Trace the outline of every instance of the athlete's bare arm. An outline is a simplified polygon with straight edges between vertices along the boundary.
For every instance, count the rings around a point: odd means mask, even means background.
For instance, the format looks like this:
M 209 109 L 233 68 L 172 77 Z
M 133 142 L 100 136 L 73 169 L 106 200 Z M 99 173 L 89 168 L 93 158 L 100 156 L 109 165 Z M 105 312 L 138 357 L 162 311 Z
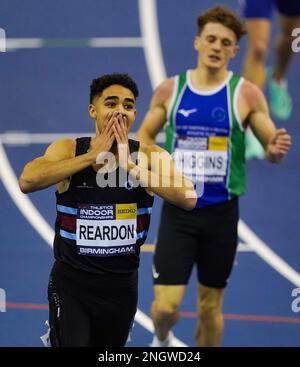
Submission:
M 288 152 L 291 145 L 291 138 L 285 129 L 277 129 L 270 117 L 268 106 L 263 93 L 258 87 L 248 81 L 245 81 L 242 86 L 241 91 L 241 99 L 244 102 L 239 101 L 239 109 L 241 113 L 242 120 L 245 117 L 253 132 L 265 149 L 266 157 L 270 162 L 279 163 Z
M 157 134 L 161 130 L 165 123 L 167 118 L 167 112 L 170 101 L 172 96 L 175 78 L 171 78 L 166 80 L 159 85 L 155 91 L 151 100 L 149 109 L 145 116 L 141 126 L 137 134 L 137 139 L 145 143 L 150 145 L 155 143 L 155 139 Z
M 115 122 L 114 114 L 110 114 L 104 122 L 102 132 L 93 141 L 92 147 L 88 153 L 75 157 L 76 144 L 74 140 L 68 139 L 57 140 L 48 147 L 44 155 L 33 160 L 25 166 L 19 180 L 19 185 L 22 192 L 27 193 L 32 192 L 46 188 L 54 184 L 59 184 L 81 170 L 96 162 L 97 157 L 100 152 L 109 150 L 115 137 L 113 131 L 112 127 Z
M 149 165 L 146 169 L 140 169 L 141 182 L 146 181 L 146 187 L 167 201 L 186 210 L 193 210 L 197 201 L 197 196 L 192 182 L 174 167 L 173 159 L 169 153 L 157 145 L 146 145 L 141 142 L 140 149 L 142 153 L 144 153 Z M 140 158 L 138 167 L 143 167 L 142 160 Z

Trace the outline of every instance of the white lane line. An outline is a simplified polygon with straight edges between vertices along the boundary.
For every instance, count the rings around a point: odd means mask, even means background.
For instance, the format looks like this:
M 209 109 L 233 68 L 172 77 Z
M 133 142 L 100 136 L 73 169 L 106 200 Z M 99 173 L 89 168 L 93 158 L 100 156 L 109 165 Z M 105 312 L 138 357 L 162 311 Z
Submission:
M 143 246 L 141 251 L 144 253 L 152 253 L 154 252 L 157 240 L 155 240 L 155 243 L 150 244 L 145 243 Z M 253 249 L 249 247 L 250 246 L 244 243 L 240 242 L 239 241 L 237 251 L 240 252 L 253 252 Z
M 6 48 L 9 52 L 9 50 L 14 50 L 22 48 L 22 49 L 33 48 L 41 48 L 43 44 L 43 39 L 39 38 L 7 38 L 6 41 Z
M 108 47 L 106 48 L 113 47 L 129 47 L 127 48 L 136 47 L 143 47 L 143 38 L 139 37 L 129 37 L 117 38 L 109 37 L 103 38 L 91 38 L 87 44 L 91 47 L 99 48 L 104 47 L 102 48 Z
M 240 242 L 239 241 L 237 251 L 240 252 L 253 252 L 253 250 L 249 244 Z
M 165 67 L 163 59 L 161 45 L 159 35 L 159 25 L 157 19 L 156 4 L 155 0 L 138 0 L 141 32 L 144 43 L 144 50 L 145 58 L 152 86 L 153 90 L 165 79 L 166 73 Z
M 6 51 L 14 51 L 22 49 L 46 48 L 51 47 L 60 47 L 64 48 L 71 47 L 81 47 L 104 48 L 113 48 L 117 47 L 119 48 L 126 47 L 130 48 L 143 47 L 143 38 L 139 37 L 92 37 L 94 38 L 78 39 L 63 39 L 65 38 L 57 39 L 33 38 L 6 38 Z
M 152 333 L 154 333 L 154 329 L 152 320 L 151 319 L 151 318 L 146 315 L 139 309 L 138 309 L 136 314 L 135 316 L 135 320 L 147 330 Z M 187 345 L 175 337 L 176 338 L 172 339 L 172 346 L 177 347 L 187 347 Z
M 260 257 L 273 268 L 279 273 L 293 284 L 300 288 L 300 274 L 295 270 L 286 262 L 280 257 L 249 228 L 244 221 L 240 220 L 238 229 L 239 237 L 246 242 L 249 247 Z
M 75 139 L 81 136 L 92 136 L 96 133 L 91 131 L 89 132 L 73 133 L 75 132 L 67 133 L 32 133 L 26 132 L 12 131 L 10 132 L 5 132 L 0 134 L 0 138 L 3 144 L 13 146 L 26 146 L 32 144 L 50 144 L 54 141 L 58 139 L 65 138 Z M 165 139 L 165 135 L 163 132 L 158 134 L 157 143 L 164 143 Z M 134 132 L 129 133 L 129 138 L 134 139 L 136 133 Z

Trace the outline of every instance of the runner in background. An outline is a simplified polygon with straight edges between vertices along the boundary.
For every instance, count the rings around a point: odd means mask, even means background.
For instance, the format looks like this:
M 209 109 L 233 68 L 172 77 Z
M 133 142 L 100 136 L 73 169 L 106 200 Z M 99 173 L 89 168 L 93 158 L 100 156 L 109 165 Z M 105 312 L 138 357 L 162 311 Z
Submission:
M 288 84 L 286 78 L 287 71 L 294 54 L 292 47 L 293 38 L 292 33 L 293 29 L 300 27 L 300 0 L 240 0 L 242 4 L 242 12 L 245 19 L 246 27 L 248 35 L 248 46 L 244 62 L 244 74 L 245 78 L 255 84 L 263 91 L 266 84 L 266 93 L 268 97 L 271 114 L 283 122 L 290 118 L 292 111 L 292 99 L 288 90 Z M 251 130 L 246 135 L 246 158 L 264 158 L 264 152 L 263 148 L 253 134 Z M 274 47 L 274 62 L 272 67 L 265 68 L 266 59 L 268 55 L 269 48 L 273 49 L 270 45 L 270 38 L 273 13 L 276 12 L 278 31 Z
M 223 331 L 222 305 L 224 293 L 232 268 L 237 246 L 237 229 L 239 216 L 238 199 L 245 191 L 245 131 L 249 125 L 265 149 L 266 158 L 271 162 L 278 163 L 286 156 L 291 143 L 291 138 L 284 129 L 276 129 L 270 117 L 265 97 L 259 88 L 250 82 L 228 70 L 228 64 L 238 53 L 238 42 L 245 32 L 242 21 L 229 8 L 218 6 L 201 13 L 197 20 L 198 33 L 193 43 L 198 55 L 197 66 L 162 82 L 155 91 L 148 110 L 137 136 L 143 143 L 154 144 L 156 137 L 167 121 L 166 138 L 166 148 L 170 153 L 174 153 L 175 165 L 200 188 L 196 208 L 189 213 L 164 202 L 162 210 L 158 239 L 155 250 L 153 268 L 154 290 L 154 299 L 151 312 L 155 330 L 152 346 L 172 346 L 172 327 L 178 322 L 180 306 L 194 265 L 197 265 L 198 289 L 198 319 L 195 336 L 197 346 L 218 346 L 221 342 Z

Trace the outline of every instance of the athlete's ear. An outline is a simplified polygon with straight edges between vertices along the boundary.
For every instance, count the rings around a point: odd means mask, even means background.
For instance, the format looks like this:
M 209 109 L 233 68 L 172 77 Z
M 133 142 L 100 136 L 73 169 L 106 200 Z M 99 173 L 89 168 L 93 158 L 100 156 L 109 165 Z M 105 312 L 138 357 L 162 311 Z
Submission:
M 200 37 L 199 35 L 195 37 L 194 42 L 194 48 L 197 52 L 199 50 L 200 44 Z
M 91 119 L 92 118 L 96 120 L 97 116 L 97 114 L 95 106 L 93 104 L 89 104 L 88 109 Z

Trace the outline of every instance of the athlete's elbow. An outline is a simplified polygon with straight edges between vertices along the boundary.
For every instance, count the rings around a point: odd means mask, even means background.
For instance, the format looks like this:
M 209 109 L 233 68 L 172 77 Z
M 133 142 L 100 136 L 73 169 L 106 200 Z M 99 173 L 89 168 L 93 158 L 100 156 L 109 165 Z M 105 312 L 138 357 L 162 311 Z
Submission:
M 19 178 L 19 187 L 22 193 L 26 194 L 39 190 L 41 187 L 41 183 L 38 177 L 32 177 L 23 172 Z
M 23 179 L 20 176 L 19 181 L 19 187 L 20 189 L 23 194 L 26 194 L 32 191 L 30 191 L 30 186 L 27 181 Z
M 179 199 L 176 205 L 187 211 L 190 211 L 194 209 L 196 205 L 197 201 L 197 199 L 196 194 L 194 190 L 185 190 L 185 192 L 181 194 L 178 198 L 180 197 L 180 201 Z
M 196 205 L 197 201 L 197 194 L 192 183 L 190 181 L 186 180 L 185 184 L 186 186 L 184 192 L 184 209 L 188 211 L 190 211 L 194 209 Z
M 31 192 L 36 191 L 36 188 L 34 183 L 25 179 L 21 176 L 19 179 L 19 187 L 22 193 L 27 194 Z
M 194 209 L 196 205 L 197 201 L 197 198 L 193 197 L 191 198 L 187 197 L 186 199 L 185 197 L 183 208 L 184 209 L 187 211 L 190 211 Z

